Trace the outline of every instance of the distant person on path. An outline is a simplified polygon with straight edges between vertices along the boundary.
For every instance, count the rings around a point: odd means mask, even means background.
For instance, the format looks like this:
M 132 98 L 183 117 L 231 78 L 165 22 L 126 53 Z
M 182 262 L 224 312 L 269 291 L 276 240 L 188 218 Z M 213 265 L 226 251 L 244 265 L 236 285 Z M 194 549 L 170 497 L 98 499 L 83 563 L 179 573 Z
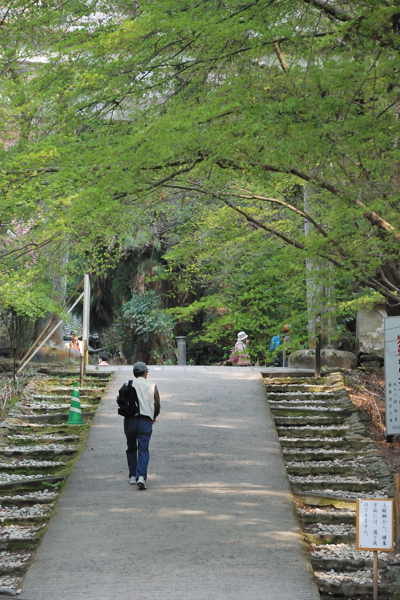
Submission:
M 109 366 L 109 363 L 107 361 L 107 357 L 103 354 L 102 353 L 99 357 L 98 362 L 98 366 Z
M 285 324 L 282 329 L 282 334 L 277 335 L 272 338 L 270 346 L 270 351 L 274 353 L 274 359 L 273 366 L 286 367 L 288 366 L 288 353 L 289 347 L 291 343 L 290 332 L 290 325 Z M 285 365 L 283 364 L 284 360 L 284 353 L 285 355 Z
M 156 419 L 160 412 L 160 399 L 158 390 L 155 384 L 148 381 L 147 380 L 149 370 L 144 362 L 138 362 L 133 365 L 134 378 L 132 385 L 135 389 L 138 397 L 140 409 L 140 414 L 132 417 L 124 417 L 124 430 L 127 441 L 127 448 L 126 452 L 129 471 L 129 483 L 133 485 L 137 484 L 138 488 L 142 490 L 146 489 L 147 473 L 149 458 L 149 444 L 152 433 L 152 427 Z
M 237 337 L 237 341 L 229 359 L 232 363 L 238 366 L 251 366 L 250 357 L 246 350 L 248 346 L 249 342 L 248 335 L 243 331 L 239 332 Z

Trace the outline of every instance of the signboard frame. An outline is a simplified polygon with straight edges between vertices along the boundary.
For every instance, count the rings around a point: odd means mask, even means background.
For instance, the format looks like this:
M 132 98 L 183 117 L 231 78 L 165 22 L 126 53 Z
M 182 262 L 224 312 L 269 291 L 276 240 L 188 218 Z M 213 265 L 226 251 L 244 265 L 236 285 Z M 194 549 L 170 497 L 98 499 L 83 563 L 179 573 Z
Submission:
M 362 499 L 356 499 L 356 549 L 359 551 L 371 551 L 375 552 L 379 551 L 388 552 L 393 552 L 395 547 L 394 532 L 394 506 L 393 499 L 378 498 L 366 498 Z M 390 504 L 391 508 L 391 524 L 390 528 L 391 534 L 391 546 L 389 547 L 360 547 L 359 543 L 360 541 L 359 527 L 360 509 L 360 502 L 367 502 L 371 504 L 379 502 L 384 502 Z
M 385 382 L 385 397 L 386 419 L 386 436 L 400 435 L 400 317 L 384 317 L 384 335 L 385 339 L 384 344 Z

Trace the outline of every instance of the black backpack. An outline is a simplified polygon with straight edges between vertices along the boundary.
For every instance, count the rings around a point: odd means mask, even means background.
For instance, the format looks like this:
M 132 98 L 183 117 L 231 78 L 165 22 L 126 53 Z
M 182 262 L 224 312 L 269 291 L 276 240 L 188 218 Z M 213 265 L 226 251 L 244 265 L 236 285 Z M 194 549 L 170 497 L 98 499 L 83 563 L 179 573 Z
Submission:
M 132 385 L 132 380 L 129 380 L 127 384 L 126 383 L 120 388 L 117 399 L 118 409 L 118 414 L 124 417 L 131 417 L 140 415 L 140 406 L 139 401 L 136 390 Z

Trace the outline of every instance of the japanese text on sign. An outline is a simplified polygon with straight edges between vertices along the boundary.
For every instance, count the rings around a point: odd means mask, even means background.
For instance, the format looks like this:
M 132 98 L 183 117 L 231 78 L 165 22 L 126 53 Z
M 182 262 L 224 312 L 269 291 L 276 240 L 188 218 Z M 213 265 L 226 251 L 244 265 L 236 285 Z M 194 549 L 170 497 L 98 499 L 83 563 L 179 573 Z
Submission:
M 357 550 L 394 551 L 393 521 L 393 500 L 367 499 L 357 499 Z
M 400 434 L 400 317 L 388 317 L 384 319 L 385 335 L 385 389 L 386 411 L 386 435 Z

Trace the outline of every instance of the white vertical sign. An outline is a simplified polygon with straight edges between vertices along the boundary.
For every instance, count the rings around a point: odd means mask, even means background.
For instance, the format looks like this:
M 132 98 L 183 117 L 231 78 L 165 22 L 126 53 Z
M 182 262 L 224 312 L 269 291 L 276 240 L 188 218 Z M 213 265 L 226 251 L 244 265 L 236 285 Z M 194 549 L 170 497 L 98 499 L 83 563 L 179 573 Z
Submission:
M 400 434 L 400 317 L 387 317 L 384 319 L 385 341 L 385 390 L 386 412 L 386 435 L 391 435 Z
M 393 518 L 393 501 L 386 499 L 357 499 L 356 545 L 357 550 L 390 551 L 394 551 Z

